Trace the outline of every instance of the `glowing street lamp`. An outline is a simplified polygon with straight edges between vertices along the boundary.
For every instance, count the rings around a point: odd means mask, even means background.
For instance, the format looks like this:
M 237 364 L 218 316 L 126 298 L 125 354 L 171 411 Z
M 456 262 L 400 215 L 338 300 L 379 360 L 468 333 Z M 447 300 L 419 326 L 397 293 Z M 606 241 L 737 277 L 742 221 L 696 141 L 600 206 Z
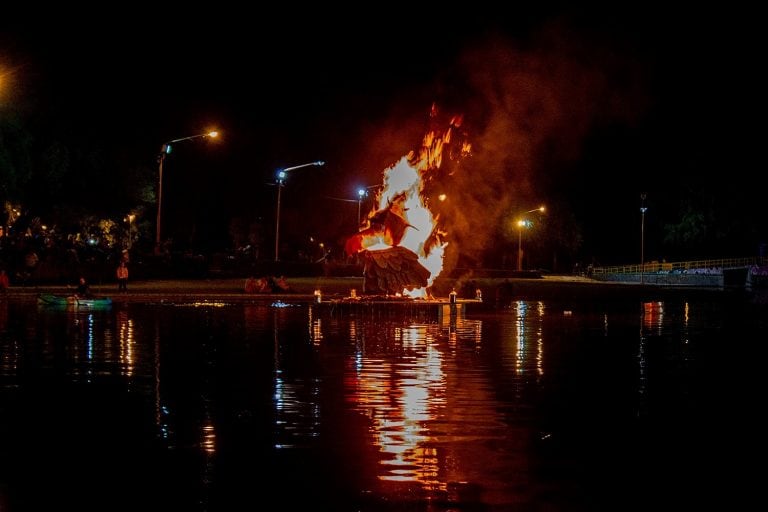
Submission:
M 314 161 L 316 162 L 311 162 L 278 170 L 276 182 L 278 189 L 276 208 L 276 221 L 275 244 L 275 262 L 279 262 L 279 241 L 280 219 L 281 191 L 287 178 L 288 172 L 298 169 L 311 166 L 322 166 L 326 163 L 323 161 Z
M 164 161 L 167 155 L 171 153 L 172 149 L 172 144 L 193 139 L 209 137 L 210 138 L 215 138 L 220 134 L 216 131 L 208 132 L 171 140 L 162 145 L 160 154 L 158 158 L 159 168 L 159 180 L 157 198 L 156 240 L 155 241 L 155 253 L 158 254 L 161 252 L 161 224 L 162 202 L 163 168 Z
M 529 228 L 532 226 L 532 222 L 527 219 L 522 219 L 517 221 L 518 229 L 518 247 L 517 270 L 522 272 L 522 262 L 523 258 L 522 243 L 522 232 L 523 228 Z M 534 212 L 538 211 L 543 213 L 545 210 L 545 206 L 541 206 L 524 212 L 525 214 Z

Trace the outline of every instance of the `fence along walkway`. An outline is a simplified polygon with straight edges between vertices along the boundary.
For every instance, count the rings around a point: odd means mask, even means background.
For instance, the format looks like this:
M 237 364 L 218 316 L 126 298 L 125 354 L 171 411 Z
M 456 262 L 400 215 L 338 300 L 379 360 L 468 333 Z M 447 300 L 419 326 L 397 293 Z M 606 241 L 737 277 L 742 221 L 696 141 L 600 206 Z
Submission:
M 749 257 L 744 258 L 735 258 L 696 260 L 677 262 L 660 262 L 656 261 L 646 262 L 642 265 L 638 264 L 630 265 L 603 267 L 596 267 L 592 269 L 593 275 L 608 274 L 655 273 L 712 273 L 715 269 L 721 273 L 723 269 L 742 268 L 749 268 L 755 265 L 761 266 L 767 264 L 767 258 Z

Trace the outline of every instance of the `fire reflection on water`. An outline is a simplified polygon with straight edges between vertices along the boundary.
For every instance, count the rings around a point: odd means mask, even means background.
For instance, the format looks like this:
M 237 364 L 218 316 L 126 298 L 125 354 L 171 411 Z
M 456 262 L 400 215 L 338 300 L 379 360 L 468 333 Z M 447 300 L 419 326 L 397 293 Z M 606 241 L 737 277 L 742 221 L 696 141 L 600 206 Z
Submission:
M 494 385 L 485 378 L 477 356 L 483 348 L 483 321 L 465 318 L 463 309 L 446 306 L 437 314 L 396 316 L 384 318 L 347 318 L 341 321 L 309 307 L 301 325 L 292 323 L 299 317 L 289 311 L 250 304 L 242 308 L 243 339 L 238 339 L 238 346 L 255 343 L 259 332 L 270 331 L 274 345 L 273 401 L 275 447 L 281 449 L 311 446 L 322 433 L 325 377 L 314 370 L 297 371 L 297 364 L 306 357 L 338 349 L 332 343 L 344 345 L 343 373 L 344 400 L 368 421 L 367 439 L 379 454 L 374 476 L 384 485 L 405 485 L 427 492 L 446 493 L 458 482 L 471 480 L 493 455 L 476 446 L 469 452 L 467 448 L 473 440 L 504 435 L 504 422 L 495 406 Z M 186 348 L 197 347 L 199 394 L 192 408 L 177 395 L 180 388 L 167 373 L 169 353 L 162 349 L 169 331 L 160 322 L 144 323 L 136 320 L 136 312 L 129 309 L 114 311 L 114 324 L 108 315 L 51 315 L 44 317 L 50 328 L 60 323 L 67 326 L 70 341 L 67 346 L 73 375 L 86 381 L 93 375 L 120 375 L 129 387 L 151 396 L 157 435 L 170 448 L 195 445 L 210 465 L 218 451 L 220 432 L 211 391 L 218 343 L 206 337 L 197 345 L 184 344 Z M 517 309 L 519 318 L 515 349 L 516 373 L 532 368 L 542 373 L 542 330 L 528 320 L 543 318 L 543 307 L 535 305 Z M 3 374 L 13 374 L 18 363 L 18 346 L 5 342 L 1 355 Z M 179 423 L 190 414 L 196 415 L 194 430 Z M 44 352 L 56 354 L 52 346 Z
M 0 394 L 13 398 L 24 387 L 73 382 L 88 392 L 83 417 L 59 417 L 76 423 L 100 420 L 105 409 L 137 445 L 149 432 L 151 452 L 167 450 L 141 464 L 173 459 L 186 470 L 177 476 L 203 506 L 223 489 L 239 498 L 260 502 L 262 495 L 252 492 L 255 484 L 267 489 L 287 481 L 277 492 L 317 493 L 334 500 L 343 486 L 348 500 L 371 496 L 394 503 L 401 498 L 466 509 L 535 509 L 551 495 L 544 508 L 563 510 L 582 497 L 567 494 L 585 481 L 575 472 L 550 478 L 539 470 L 582 461 L 544 456 L 583 434 L 582 416 L 545 415 L 543 399 L 557 399 L 555 412 L 598 411 L 586 420 L 624 418 L 635 405 L 639 416 L 675 419 L 680 415 L 658 416 L 673 406 L 695 407 L 687 398 L 705 399 L 692 376 L 716 363 L 702 364 L 706 346 L 698 342 L 702 329 L 720 329 L 724 319 L 706 303 L 637 302 L 603 308 L 561 309 L 557 302 L 514 301 L 511 308 L 479 312 L 468 320 L 460 309 L 448 307 L 422 315 L 414 308 L 389 314 L 383 308 L 336 314 L 322 308 L 274 308 L 267 304 L 250 304 L 228 308 L 155 308 L 132 306 L 123 311 L 88 313 L 27 310 L 16 304 L 9 314 L 7 330 L 0 329 Z M 634 444 L 635 421 L 597 447 L 612 461 L 639 453 Z M 607 386 L 592 387 L 608 363 L 636 372 Z M 24 415 L 6 415 L 20 434 L 29 430 Z M 606 488 L 600 479 L 583 492 L 590 498 Z M 617 396 L 636 400 L 615 406 Z M 598 431 L 589 438 L 599 445 L 603 439 Z M 609 476 L 616 471 L 608 466 L 599 476 Z M 32 433 L 25 441 L 30 445 L 39 441 Z M 122 460 L 109 458 L 114 471 Z M 616 439 L 622 452 L 613 457 Z M 584 465 L 593 468 L 591 451 Z M 632 470 L 631 461 L 619 469 Z
M 504 473 L 510 470 L 509 461 L 496 463 L 492 448 L 494 440 L 516 435 L 517 427 L 510 427 L 497 407 L 494 384 L 488 380 L 477 356 L 483 348 L 483 321 L 465 318 L 462 308 L 443 306 L 436 318 L 386 316 L 369 319 L 358 317 L 341 322 L 318 312 L 309 314 L 309 340 L 314 350 L 327 350 L 337 340 L 349 349 L 343 367 L 345 400 L 366 419 L 369 442 L 379 454 L 375 476 L 385 493 L 403 491 L 443 499 L 460 489 L 477 484 L 477 475 L 490 471 Z M 321 383 L 285 378 L 278 357 L 274 382 L 276 427 L 283 434 L 281 448 L 309 444 L 311 436 L 321 435 L 321 423 Z M 535 385 L 530 376 L 541 377 L 544 373 L 543 347 L 544 343 L 543 323 L 545 308 L 541 302 L 519 303 L 509 324 L 514 329 L 504 346 L 512 349 L 510 378 L 516 387 Z M 504 500 L 502 487 L 510 483 L 501 477 L 494 483 L 484 482 L 486 498 Z M 281 341 L 276 340 L 276 350 L 280 353 Z M 521 478 L 513 473 L 512 480 Z
M 362 370 L 358 372 L 353 393 L 353 399 L 359 409 L 372 419 L 372 434 L 375 443 L 383 454 L 382 464 L 387 468 L 380 478 L 387 480 L 416 480 L 430 489 L 440 485 L 436 478 L 438 474 L 438 463 L 435 451 L 426 446 L 430 438 L 422 424 L 437 417 L 445 402 L 446 380 L 442 370 L 443 355 L 435 344 L 435 340 L 429 340 L 427 326 L 411 326 L 407 328 L 395 328 L 395 339 L 400 339 L 404 350 L 414 349 L 417 343 L 424 343 L 423 348 L 414 352 L 408 364 L 383 361 L 363 361 Z
M 408 324 L 393 322 L 378 323 L 351 322 L 349 333 L 356 353 L 345 365 L 346 400 L 368 418 L 371 443 L 378 449 L 380 456 L 377 477 L 382 483 L 401 484 L 412 490 L 414 485 L 423 492 L 445 494 L 452 482 L 462 481 L 467 475 L 461 463 L 448 447 L 448 440 L 460 439 L 464 433 L 448 427 L 447 415 L 455 414 L 454 422 L 461 413 L 453 413 L 463 399 L 487 400 L 486 389 L 476 388 L 459 392 L 453 389 L 459 384 L 454 359 L 457 341 L 471 348 L 479 344 L 482 328 L 482 321 L 465 319 L 462 315 L 440 315 L 438 323 L 420 321 Z
M 645 302 L 643 305 L 643 314 L 642 318 L 643 328 L 647 333 L 653 333 L 659 335 L 661 334 L 664 321 L 664 302 Z

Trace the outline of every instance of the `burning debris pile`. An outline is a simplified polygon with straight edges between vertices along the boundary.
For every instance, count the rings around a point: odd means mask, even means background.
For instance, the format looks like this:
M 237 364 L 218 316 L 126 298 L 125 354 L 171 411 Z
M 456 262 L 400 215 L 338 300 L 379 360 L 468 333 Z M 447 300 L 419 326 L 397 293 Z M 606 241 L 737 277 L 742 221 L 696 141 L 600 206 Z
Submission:
M 429 209 L 424 193 L 424 185 L 431 172 L 441 166 L 443 146 L 450 142 L 452 129 L 461 125 L 461 118 L 453 118 L 446 132 L 438 137 L 433 130 L 424 137 L 422 148 L 418 155 L 412 152 L 384 171 L 384 185 L 377 197 L 378 207 L 368 215 L 366 227 L 349 238 L 344 249 L 350 255 L 360 254 L 364 264 L 364 293 L 425 298 L 429 295 L 428 290 L 443 269 L 443 257 L 447 243 L 442 240 L 445 235 L 438 227 L 438 220 Z M 461 151 L 463 157 L 469 153 L 469 145 L 465 143 Z

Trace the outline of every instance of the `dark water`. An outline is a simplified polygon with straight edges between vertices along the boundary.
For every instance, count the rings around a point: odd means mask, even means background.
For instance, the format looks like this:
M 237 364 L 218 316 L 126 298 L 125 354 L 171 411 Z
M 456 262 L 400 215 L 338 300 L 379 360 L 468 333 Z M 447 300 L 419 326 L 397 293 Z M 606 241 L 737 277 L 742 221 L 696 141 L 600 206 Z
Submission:
M 711 298 L 665 298 L 664 302 L 618 301 L 609 302 L 524 301 L 452 315 L 450 309 L 362 309 L 351 313 L 303 305 L 281 308 L 268 304 L 131 304 L 96 313 L 40 309 L 35 304 L 0 302 L 0 511 L 33 510 L 415 510 L 551 511 L 695 509 L 711 505 L 740 510 L 762 486 L 765 429 L 759 419 L 765 404 L 766 307 L 745 299 L 715 295 Z

